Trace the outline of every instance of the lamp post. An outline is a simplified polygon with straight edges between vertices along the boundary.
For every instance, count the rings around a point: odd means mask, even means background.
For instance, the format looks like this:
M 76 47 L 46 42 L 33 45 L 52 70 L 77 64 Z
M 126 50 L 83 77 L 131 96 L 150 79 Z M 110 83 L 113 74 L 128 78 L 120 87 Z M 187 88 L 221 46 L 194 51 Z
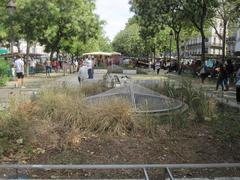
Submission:
M 10 20 L 10 51 L 12 55 L 13 53 L 14 37 L 13 28 L 13 22 L 12 18 L 16 8 L 15 1 L 13 0 L 8 0 L 7 5 L 7 9 L 9 14 Z
M 169 34 L 170 38 L 170 61 L 171 61 L 172 47 L 172 40 L 173 34 L 172 29 Z

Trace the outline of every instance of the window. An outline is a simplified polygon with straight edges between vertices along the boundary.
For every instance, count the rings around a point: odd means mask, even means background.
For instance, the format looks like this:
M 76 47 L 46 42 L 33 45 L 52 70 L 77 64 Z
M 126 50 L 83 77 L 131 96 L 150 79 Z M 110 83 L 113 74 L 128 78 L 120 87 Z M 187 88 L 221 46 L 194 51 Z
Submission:
M 208 48 L 205 48 L 205 53 L 208 53 Z

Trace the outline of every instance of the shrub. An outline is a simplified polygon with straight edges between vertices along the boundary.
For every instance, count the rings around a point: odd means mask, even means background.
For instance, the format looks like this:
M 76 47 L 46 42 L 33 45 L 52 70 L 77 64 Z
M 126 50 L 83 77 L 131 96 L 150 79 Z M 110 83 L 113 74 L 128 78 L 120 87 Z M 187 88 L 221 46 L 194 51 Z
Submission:
M 187 103 L 190 109 L 195 115 L 195 119 L 198 121 L 204 121 L 207 116 L 208 118 L 211 114 L 210 103 L 206 94 L 204 90 L 203 89 L 199 89 L 199 90 L 193 88 L 192 83 L 191 81 L 187 81 L 183 80 L 181 91 L 183 97 L 185 102 Z
M 5 84 L 8 80 L 8 74 L 9 68 L 10 68 L 8 63 L 6 61 L 2 60 L 0 60 L 0 86 L 6 85 Z

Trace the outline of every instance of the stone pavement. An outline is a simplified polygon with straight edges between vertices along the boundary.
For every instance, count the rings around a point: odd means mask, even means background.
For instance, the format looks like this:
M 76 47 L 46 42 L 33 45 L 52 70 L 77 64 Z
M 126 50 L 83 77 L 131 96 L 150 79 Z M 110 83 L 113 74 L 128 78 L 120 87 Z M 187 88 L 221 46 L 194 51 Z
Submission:
M 0 87 L 0 110 L 2 109 L 6 109 L 11 98 L 17 97 L 17 96 L 21 95 L 21 97 L 25 98 L 29 98 L 35 93 L 43 86 L 48 85 L 56 85 L 63 84 L 73 86 L 79 86 L 78 77 L 77 73 L 73 74 L 70 74 L 66 76 L 63 76 L 63 73 L 52 73 L 50 78 L 46 78 L 45 74 L 38 74 L 35 76 L 29 77 L 24 79 L 24 86 L 27 87 L 23 89 L 19 88 L 15 88 L 15 85 L 16 81 L 9 81 L 4 87 Z M 95 83 L 103 79 L 103 74 L 95 74 L 95 75 L 94 79 L 89 80 L 85 80 L 84 84 L 85 83 Z
M 13 98 L 19 96 L 19 95 L 23 97 L 23 98 L 27 98 L 31 97 L 31 95 L 37 91 L 44 85 L 48 84 L 63 76 L 62 73 L 58 73 L 58 74 L 53 73 L 51 78 L 46 78 L 45 74 L 37 74 L 34 76 L 30 76 L 24 79 L 24 84 L 25 88 L 15 88 L 16 81 L 11 81 L 7 82 L 6 86 L 2 87 L 0 87 L 0 110 L 2 109 L 6 109 L 11 98 Z

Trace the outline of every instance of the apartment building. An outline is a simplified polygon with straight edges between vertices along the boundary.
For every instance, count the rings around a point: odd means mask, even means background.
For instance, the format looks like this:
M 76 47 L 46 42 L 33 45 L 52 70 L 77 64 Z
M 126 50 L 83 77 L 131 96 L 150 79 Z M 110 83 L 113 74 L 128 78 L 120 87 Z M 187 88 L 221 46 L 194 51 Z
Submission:
M 212 27 L 210 27 L 206 33 L 205 48 L 205 53 L 210 56 L 221 56 L 222 54 L 222 41 L 218 36 L 216 33 L 215 29 Z M 201 45 L 202 41 L 201 36 L 197 37 L 189 37 L 189 39 L 181 43 L 181 54 L 183 57 L 200 56 L 202 53 L 202 49 Z M 216 27 L 219 33 L 222 33 L 223 31 L 223 25 L 221 22 L 221 20 L 216 20 Z
M 39 43 L 35 43 L 30 47 L 29 52 L 32 54 L 45 54 L 45 49 L 43 45 L 42 47 Z M 22 40 L 20 42 L 20 52 L 22 53 L 26 53 L 27 45 L 26 41 Z M 18 48 L 16 47 L 14 47 L 14 52 L 18 52 Z
M 235 51 L 235 55 L 236 55 L 240 56 L 240 28 L 239 28 L 236 34 L 236 40 Z

